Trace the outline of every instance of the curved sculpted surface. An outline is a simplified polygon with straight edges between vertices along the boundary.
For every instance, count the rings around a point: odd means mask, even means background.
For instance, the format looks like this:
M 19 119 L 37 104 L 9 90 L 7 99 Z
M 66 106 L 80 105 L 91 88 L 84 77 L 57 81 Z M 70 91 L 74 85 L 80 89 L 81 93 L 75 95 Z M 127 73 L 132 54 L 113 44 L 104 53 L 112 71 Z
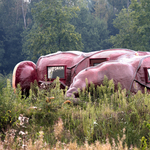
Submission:
M 23 92 L 28 94 L 29 92 L 31 82 L 32 84 L 36 79 L 37 81 L 37 77 L 36 66 L 33 62 L 29 61 L 23 61 L 19 63 L 15 66 L 15 67 L 13 71 L 12 84 L 12 85 L 14 89 L 15 90 L 17 86 L 17 84 L 20 84 L 21 87 Z
M 72 51 L 64 52 L 59 52 L 52 54 L 44 56 L 41 56 L 37 62 L 36 67 L 37 65 L 37 73 L 39 82 L 44 82 L 45 80 L 49 82 L 49 83 L 54 80 L 53 79 L 49 79 L 48 76 L 47 68 L 50 66 L 50 67 L 54 66 L 58 66 L 63 65 L 61 66 L 66 66 L 66 70 L 65 77 L 61 79 L 60 77 L 61 84 L 62 82 L 64 86 L 65 85 L 69 87 L 72 82 L 73 82 L 73 78 L 82 70 L 86 68 L 95 65 L 93 64 L 98 64 L 105 61 L 111 60 L 115 60 L 122 55 L 135 55 L 136 53 L 135 51 L 126 49 L 110 49 L 108 50 L 104 50 L 87 53 L 81 52 Z
M 15 89 L 19 82 L 23 91 L 29 91 L 31 82 L 37 81 L 40 87 L 44 84 L 51 84 L 56 78 L 58 76 L 61 84 L 61 88 L 69 87 L 67 92 L 67 96 L 71 96 L 75 92 L 76 94 L 79 87 L 81 90 L 85 87 L 85 78 L 87 78 L 89 83 L 92 82 L 96 85 L 101 85 L 102 81 L 105 74 L 109 79 L 113 79 L 116 85 L 119 81 L 122 85 L 122 87 L 132 91 L 132 92 L 136 92 L 138 90 L 143 90 L 143 86 L 149 88 L 149 84 L 150 82 L 148 78 L 150 70 L 148 69 L 149 65 L 149 58 L 150 52 L 137 52 L 132 50 L 126 49 L 108 49 L 106 50 L 96 51 L 87 53 L 75 51 L 59 52 L 40 57 L 35 65 L 32 61 L 25 61 L 21 62 L 15 66 L 13 73 L 13 88 Z
M 147 87 L 149 91 L 150 89 L 150 78 L 148 78 L 150 75 L 150 55 L 144 55 L 139 56 L 131 55 L 127 57 L 125 55 L 123 56 L 122 56 L 116 60 L 104 62 L 94 67 L 90 67 L 83 70 L 74 78 L 73 82 L 67 92 L 66 95 L 68 97 L 72 96 L 73 94 L 77 94 L 78 92 L 78 88 L 82 90 L 84 88 L 86 88 L 86 84 L 85 79 L 87 78 L 89 84 L 92 83 L 96 85 L 100 85 L 103 83 L 104 75 L 106 75 L 110 81 L 112 78 L 113 80 L 116 88 L 119 82 L 120 82 L 122 86 L 122 89 L 125 89 L 124 88 L 134 93 L 135 93 L 139 90 L 142 90 L 140 91 L 144 92 L 144 88 Z

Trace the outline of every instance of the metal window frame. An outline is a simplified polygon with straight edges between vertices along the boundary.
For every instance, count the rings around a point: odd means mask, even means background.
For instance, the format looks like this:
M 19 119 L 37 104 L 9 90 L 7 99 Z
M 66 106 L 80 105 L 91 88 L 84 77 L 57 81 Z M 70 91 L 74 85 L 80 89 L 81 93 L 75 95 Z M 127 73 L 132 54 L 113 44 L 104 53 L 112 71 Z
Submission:
M 50 65 L 46 66 L 47 74 L 47 79 L 48 81 L 57 79 L 55 78 L 48 78 L 48 67 L 64 67 L 64 78 L 60 78 L 60 80 L 66 80 L 66 72 L 67 66 L 63 64 L 53 64 L 55 65 Z
M 106 61 L 109 61 L 109 58 L 90 58 L 89 62 L 89 66 L 94 66 L 95 63 L 98 63 L 99 64 Z
M 150 83 L 150 72 L 148 72 L 148 68 L 150 71 L 150 67 L 144 67 L 145 79 L 146 83 Z M 148 76 L 149 73 L 149 78 Z

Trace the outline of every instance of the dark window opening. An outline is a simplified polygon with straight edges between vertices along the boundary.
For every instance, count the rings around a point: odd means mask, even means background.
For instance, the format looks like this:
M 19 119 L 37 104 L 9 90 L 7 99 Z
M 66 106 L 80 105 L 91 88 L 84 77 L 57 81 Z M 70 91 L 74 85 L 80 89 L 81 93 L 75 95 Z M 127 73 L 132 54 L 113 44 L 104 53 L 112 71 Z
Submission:
M 145 66 L 144 70 L 145 74 L 145 79 L 147 83 L 150 83 L 150 68 L 146 68 Z
M 109 60 L 109 58 L 93 58 L 91 59 L 90 60 L 90 66 L 95 66 L 101 63 Z
M 57 75 L 60 79 L 65 79 L 66 67 L 67 66 L 48 66 L 47 69 L 47 75 L 48 79 L 56 79 Z

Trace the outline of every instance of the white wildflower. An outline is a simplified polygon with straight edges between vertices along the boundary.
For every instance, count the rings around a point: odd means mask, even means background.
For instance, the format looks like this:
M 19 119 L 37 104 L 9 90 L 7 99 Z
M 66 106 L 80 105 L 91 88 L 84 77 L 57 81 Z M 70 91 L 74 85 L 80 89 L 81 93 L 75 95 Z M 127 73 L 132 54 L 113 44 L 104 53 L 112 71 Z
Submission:
M 25 132 L 21 131 L 20 130 L 19 135 L 26 135 Z

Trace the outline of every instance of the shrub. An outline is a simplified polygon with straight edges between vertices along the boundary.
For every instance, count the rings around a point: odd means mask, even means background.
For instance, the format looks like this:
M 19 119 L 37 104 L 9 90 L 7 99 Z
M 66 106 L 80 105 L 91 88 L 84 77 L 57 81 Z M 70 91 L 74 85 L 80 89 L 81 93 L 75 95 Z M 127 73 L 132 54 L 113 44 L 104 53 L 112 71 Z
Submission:
M 129 94 L 125 89 L 121 91 L 121 85 L 118 85 L 118 89 L 115 91 L 113 80 L 107 81 L 109 80 L 105 77 L 103 85 L 96 87 L 92 84 L 85 90 L 79 92 L 79 97 L 80 101 L 78 105 L 74 105 L 73 103 L 63 103 L 67 100 L 65 97 L 65 90 L 60 89 L 59 79 L 57 78 L 53 84 L 45 90 L 39 89 L 36 82 L 32 86 L 29 97 L 22 96 L 21 89 L 19 84 L 15 94 L 12 88 L 10 80 L 7 80 L 7 86 L 2 89 L 2 93 L 0 95 L 0 131 L 3 135 L 2 140 L 7 138 L 8 130 L 12 131 L 13 128 L 16 132 L 13 141 L 16 141 L 14 147 L 20 146 L 17 143 L 20 131 L 26 132 L 26 136 L 22 137 L 22 141 L 26 140 L 26 144 L 30 146 L 39 140 L 42 131 L 42 141 L 47 143 L 45 147 L 42 145 L 43 148 L 54 148 L 58 147 L 60 148 L 72 145 L 80 147 L 96 147 L 96 143 L 100 148 L 101 143 L 105 143 L 107 146 L 115 149 L 117 147 L 123 149 L 133 147 L 142 147 L 142 142 L 146 145 L 145 147 L 149 147 L 149 142 L 150 132 L 149 134 L 150 108 L 149 102 L 150 96 L 145 89 L 144 95 L 140 91 L 136 94 Z M 21 115 L 30 119 L 26 128 L 20 128 L 18 117 Z

